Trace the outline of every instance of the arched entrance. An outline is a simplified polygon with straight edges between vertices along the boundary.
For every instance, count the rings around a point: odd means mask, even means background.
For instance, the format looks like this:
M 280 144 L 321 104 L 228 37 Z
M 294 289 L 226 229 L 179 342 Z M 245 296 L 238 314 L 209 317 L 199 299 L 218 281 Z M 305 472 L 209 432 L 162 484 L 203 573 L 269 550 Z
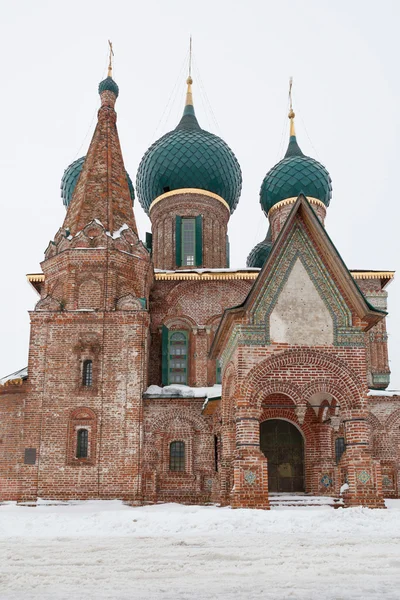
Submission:
M 260 428 L 260 448 L 268 460 L 268 479 L 270 492 L 304 492 L 304 444 L 302 434 L 291 422 L 280 419 L 271 419 L 261 423 Z

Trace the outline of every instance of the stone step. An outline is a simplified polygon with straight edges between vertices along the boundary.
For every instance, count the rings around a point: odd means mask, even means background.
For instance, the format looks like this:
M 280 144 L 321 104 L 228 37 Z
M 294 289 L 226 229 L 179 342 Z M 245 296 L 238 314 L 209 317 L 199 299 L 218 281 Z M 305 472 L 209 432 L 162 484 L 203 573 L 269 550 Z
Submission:
M 283 494 L 273 493 L 269 495 L 269 499 L 271 508 L 294 507 L 327 507 L 338 508 L 343 506 L 343 501 L 341 498 L 321 496 L 313 496 L 305 494 Z

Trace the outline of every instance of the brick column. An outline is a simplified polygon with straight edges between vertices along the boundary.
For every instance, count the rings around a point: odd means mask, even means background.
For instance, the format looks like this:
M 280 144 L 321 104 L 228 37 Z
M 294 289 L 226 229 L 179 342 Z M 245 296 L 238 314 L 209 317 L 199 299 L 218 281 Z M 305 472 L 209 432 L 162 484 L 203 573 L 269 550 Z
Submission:
M 332 427 L 328 424 L 321 423 L 319 426 L 319 442 L 318 440 L 319 456 L 313 466 L 313 472 L 311 490 L 313 494 L 320 495 L 325 495 L 329 496 L 335 493 L 336 467 L 333 455 L 332 454 Z
M 343 415 L 343 421 L 345 432 L 346 453 L 343 457 L 342 462 L 347 474 L 347 480 L 349 488 L 344 495 L 345 507 L 360 505 L 372 508 L 385 508 L 382 492 L 382 482 L 380 462 L 372 458 L 369 439 L 369 428 L 366 411 L 362 409 L 347 410 Z
M 268 475 L 267 460 L 260 450 L 260 410 L 245 406 L 239 406 L 236 412 L 236 449 L 234 463 L 234 488 L 231 497 L 231 504 L 233 508 L 258 508 L 269 509 L 268 488 Z

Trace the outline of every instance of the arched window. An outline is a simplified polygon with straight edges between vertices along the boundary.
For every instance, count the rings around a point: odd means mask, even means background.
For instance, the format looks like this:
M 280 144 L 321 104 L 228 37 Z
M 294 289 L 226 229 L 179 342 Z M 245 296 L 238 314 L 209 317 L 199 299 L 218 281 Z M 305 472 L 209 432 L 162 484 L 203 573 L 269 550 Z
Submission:
M 335 444 L 335 448 L 336 464 L 339 464 L 341 458 L 346 448 L 345 447 L 345 441 L 343 437 L 340 437 L 336 439 Z
M 77 438 L 76 457 L 79 458 L 87 458 L 88 456 L 88 430 L 86 429 L 79 429 L 77 432 Z
M 82 379 L 82 384 L 83 386 L 88 387 L 92 386 L 93 382 L 93 367 L 92 360 L 85 360 L 83 364 Z
M 185 471 L 185 443 L 182 441 L 175 441 L 170 443 L 170 470 L 175 472 L 180 471 L 180 472 Z
M 187 366 L 188 344 L 187 336 L 186 332 L 178 331 L 171 331 L 169 337 L 168 368 L 169 375 L 168 379 L 168 383 L 172 383 L 187 384 Z

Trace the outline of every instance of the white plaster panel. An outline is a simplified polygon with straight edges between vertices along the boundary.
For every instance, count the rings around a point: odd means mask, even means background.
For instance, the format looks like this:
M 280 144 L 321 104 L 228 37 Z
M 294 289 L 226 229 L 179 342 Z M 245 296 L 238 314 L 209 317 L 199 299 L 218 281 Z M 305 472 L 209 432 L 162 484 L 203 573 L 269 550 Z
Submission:
M 332 345 L 334 331 L 332 318 L 326 306 L 300 260 L 297 259 L 287 280 L 282 289 L 277 302 L 270 316 L 270 337 L 272 342 L 307 345 Z

